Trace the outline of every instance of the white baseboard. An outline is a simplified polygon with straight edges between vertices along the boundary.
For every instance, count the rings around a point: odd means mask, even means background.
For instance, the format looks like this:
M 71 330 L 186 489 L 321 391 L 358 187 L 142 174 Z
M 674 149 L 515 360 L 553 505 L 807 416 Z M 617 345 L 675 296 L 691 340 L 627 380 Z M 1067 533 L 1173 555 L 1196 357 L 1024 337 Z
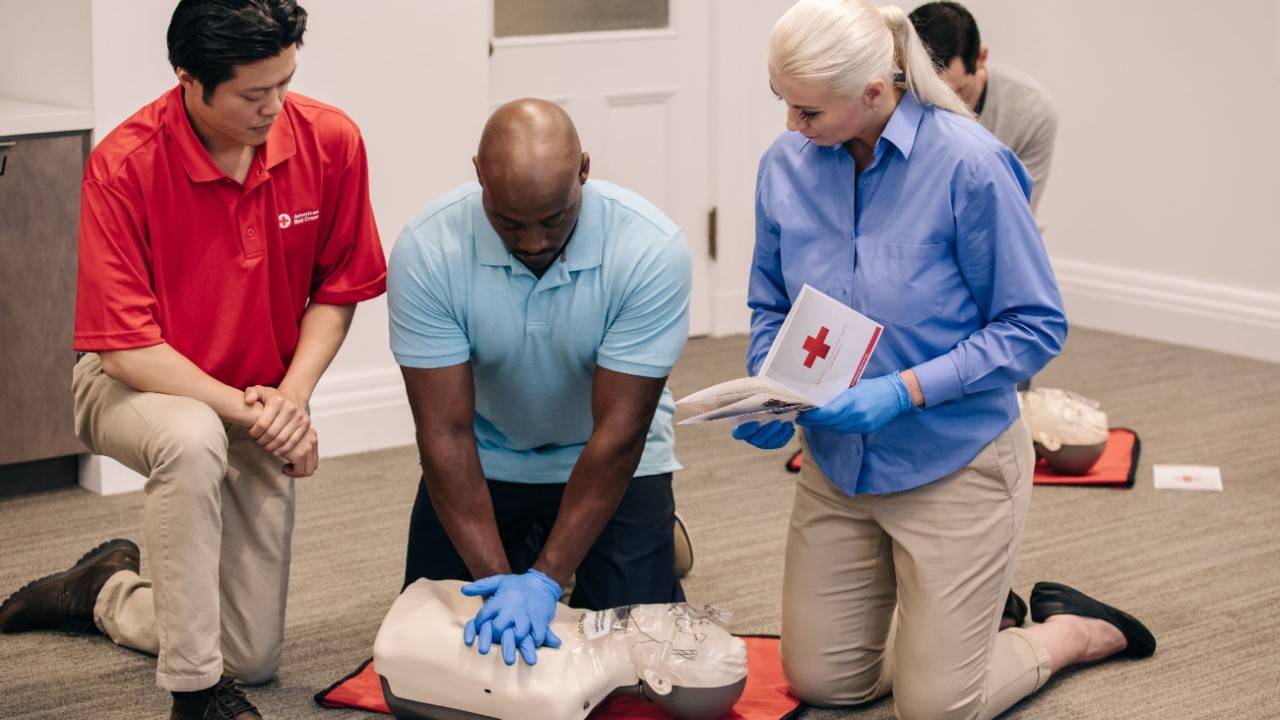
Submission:
M 313 423 L 320 438 L 321 457 L 326 458 L 414 444 L 414 427 L 398 368 L 393 367 L 323 378 L 313 395 L 311 406 Z M 142 490 L 147 479 L 108 457 L 88 454 L 81 456 L 80 473 L 80 486 L 100 495 L 111 495 Z
M 86 489 L 99 495 L 113 495 L 142 490 L 147 479 L 110 457 L 88 454 L 82 454 L 80 458 L 79 484 Z
M 1280 363 L 1280 294 L 1238 289 L 1232 287 L 1066 259 L 1054 259 L 1053 263 L 1070 322 L 1075 325 Z
M 312 421 L 320 438 L 321 457 L 332 457 L 415 444 L 415 430 L 399 368 L 393 365 L 375 370 L 325 377 L 316 389 L 311 403 Z

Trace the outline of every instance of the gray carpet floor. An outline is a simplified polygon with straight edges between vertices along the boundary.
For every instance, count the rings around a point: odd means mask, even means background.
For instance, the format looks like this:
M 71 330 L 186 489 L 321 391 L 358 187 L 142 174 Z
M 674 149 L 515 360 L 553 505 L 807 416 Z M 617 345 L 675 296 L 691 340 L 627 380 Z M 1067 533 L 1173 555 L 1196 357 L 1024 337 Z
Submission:
M 1064 352 L 1037 380 L 1040 385 L 1069 388 L 1101 401 L 1113 425 L 1135 428 L 1144 444 L 1136 487 L 1129 490 L 1036 487 L 1015 588 L 1024 595 L 1039 578 L 1067 582 L 1131 612 L 1149 624 L 1161 643 L 1156 657 L 1145 661 L 1113 661 L 1063 674 L 1005 715 L 1014 718 L 1280 718 L 1280 379 L 1280 366 L 1081 329 L 1074 329 Z M 403 448 L 324 461 L 315 477 L 300 482 L 285 660 L 279 679 L 250 693 L 268 718 L 357 718 L 364 713 L 320 710 L 311 696 L 368 657 L 379 622 L 400 587 L 408 513 L 418 477 L 415 450 Z M 729 439 L 724 425 L 679 427 L 678 453 L 687 470 L 677 475 L 678 507 L 691 527 L 697 562 L 685 585 L 690 599 L 717 603 L 731 611 L 736 632 L 775 633 L 779 628 L 783 547 L 793 482 L 782 466 L 790 450 L 762 453 Z M 154 687 L 152 658 L 116 647 L 100 636 L 70 637 L 55 632 L 0 636 L 0 718 L 167 718 L 168 696 Z M 106 537 L 141 537 L 141 494 L 100 498 L 78 488 L 0 501 L 0 595 L 63 566 Z M 677 396 L 741 373 L 745 338 L 692 340 L 670 383 Z M 1226 489 L 1221 494 L 1153 490 L 1152 462 L 1220 465 Z M 806 711 L 805 718 L 891 718 L 891 704 L 883 701 L 863 709 Z

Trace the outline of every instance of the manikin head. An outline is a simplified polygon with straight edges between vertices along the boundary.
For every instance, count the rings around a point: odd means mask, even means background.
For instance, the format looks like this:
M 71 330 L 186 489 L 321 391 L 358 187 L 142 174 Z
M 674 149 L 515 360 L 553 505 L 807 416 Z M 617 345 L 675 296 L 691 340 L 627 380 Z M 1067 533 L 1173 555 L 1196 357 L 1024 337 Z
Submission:
M 1100 410 L 1098 403 L 1075 393 L 1053 388 L 1036 387 L 1019 394 L 1019 402 L 1023 416 L 1035 444 L 1037 454 L 1045 459 L 1056 472 L 1067 475 L 1082 475 L 1087 473 L 1102 455 L 1108 439 L 1108 423 L 1106 414 Z
M 645 697 L 681 720 L 710 720 L 723 716 L 741 696 L 747 676 L 747 654 L 745 644 L 726 629 L 726 615 L 709 606 L 698 608 L 685 603 L 638 605 L 584 614 L 580 626 L 588 644 L 603 641 L 626 644 Z M 597 637 L 606 626 L 609 633 L 607 637 Z

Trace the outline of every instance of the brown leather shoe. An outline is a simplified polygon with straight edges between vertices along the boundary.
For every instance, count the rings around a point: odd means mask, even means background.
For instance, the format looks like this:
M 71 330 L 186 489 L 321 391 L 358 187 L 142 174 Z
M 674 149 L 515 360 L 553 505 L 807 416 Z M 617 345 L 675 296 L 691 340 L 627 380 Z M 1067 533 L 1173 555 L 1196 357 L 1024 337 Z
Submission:
M 102 544 L 87 553 L 69 569 L 34 581 L 14 593 L 0 605 L 0 632 L 13 633 L 43 629 L 62 629 L 73 633 L 96 632 L 92 614 L 97 596 L 105 582 L 115 573 L 123 570 L 138 571 L 140 554 L 137 545 L 126 539 L 113 539 Z
M 233 679 L 223 676 L 215 686 L 204 690 L 192 692 L 173 692 L 173 703 L 170 720 L 262 720 L 262 715 L 249 700 Z

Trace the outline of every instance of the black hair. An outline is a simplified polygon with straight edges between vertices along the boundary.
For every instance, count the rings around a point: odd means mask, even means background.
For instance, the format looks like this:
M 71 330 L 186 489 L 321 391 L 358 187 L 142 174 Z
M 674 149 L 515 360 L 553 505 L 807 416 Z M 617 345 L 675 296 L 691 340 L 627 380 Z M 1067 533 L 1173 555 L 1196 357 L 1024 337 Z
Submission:
M 301 46 L 307 18 L 307 12 L 293 0 L 180 0 L 172 16 L 167 32 L 168 58 L 174 69 L 182 68 L 200 81 L 203 87 L 204 102 L 208 102 L 217 86 L 233 77 L 237 66 L 250 64 L 276 56 L 292 45 Z
M 944 70 L 958 56 L 969 74 L 975 73 L 981 48 L 981 39 L 976 21 L 964 6 L 956 2 L 940 1 L 926 3 L 912 11 L 908 16 L 939 70 Z

